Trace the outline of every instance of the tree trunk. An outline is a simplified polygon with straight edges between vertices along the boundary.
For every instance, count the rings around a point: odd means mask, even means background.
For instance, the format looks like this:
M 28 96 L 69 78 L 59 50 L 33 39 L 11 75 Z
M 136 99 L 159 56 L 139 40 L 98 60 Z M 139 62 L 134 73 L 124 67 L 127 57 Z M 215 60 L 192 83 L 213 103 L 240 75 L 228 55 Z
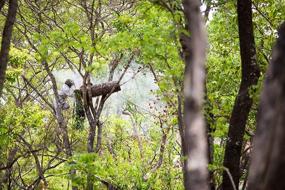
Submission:
M 17 0 L 9 0 L 8 14 L 6 20 L 4 28 L 2 35 L 2 40 L 0 54 L 0 98 L 2 95 L 3 87 L 4 85 L 6 72 L 8 61 L 8 57 L 9 53 L 10 45 L 12 34 L 13 26 L 16 18 L 16 14 L 18 6 L 18 4 Z M 4 4 L 4 2 L 2 6 L 2 2 L 4 1 L 1 1 L 2 8 Z
M 204 84 L 205 92 L 205 100 L 204 107 L 205 105 L 204 112 L 206 124 L 207 133 L 208 153 L 208 163 L 210 164 L 214 164 L 214 140 L 213 133 L 215 132 L 215 128 L 213 127 L 215 122 L 214 115 L 212 111 L 213 107 L 208 97 L 208 93 L 206 83 L 206 79 Z M 209 171 L 209 182 L 210 188 L 211 190 L 215 190 L 216 188 L 214 171 Z M 207 76 L 207 71 L 206 74 Z
M 82 95 L 83 99 L 83 106 L 90 126 L 89 128 L 87 142 L 87 152 L 89 153 L 93 153 L 94 151 L 94 142 L 96 131 L 96 119 L 97 113 L 96 115 L 96 110 L 94 110 L 92 96 L 90 79 L 89 78 L 88 83 L 88 85 L 84 79 L 84 84 L 81 88 Z M 93 190 L 93 180 L 94 182 L 93 174 L 88 172 L 87 175 L 87 185 L 86 189 L 89 190 Z
M 18 147 L 15 147 L 10 150 L 9 151 L 7 160 L 7 164 L 6 165 L 8 166 L 6 170 L 5 171 L 5 175 L 3 179 L 2 180 L 3 184 L 5 185 L 7 189 L 12 189 L 12 180 L 11 178 L 13 170 L 13 165 L 16 154 L 18 150 Z
M 178 102 L 178 106 L 177 111 L 178 112 L 177 117 L 179 130 L 179 134 L 181 139 L 181 155 L 182 159 L 181 160 L 183 172 L 183 181 L 186 181 L 186 158 L 185 160 L 186 154 L 186 148 L 185 135 L 185 126 L 184 122 L 183 117 L 182 99 L 180 95 L 179 94 L 177 98 Z
M 240 163 L 241 151 L 243 143 L 243 138 L 246 124 L 247 120 L 253 101 L 249 94 L 250 88 L 257 84 L 260 73 L 259 68 L 256 61 L 256 54 L 254 38 L 252 20 L 252 4 L 251 0 L 238 0 L 237 3 L 238 25 L 239 29 L 240 51 L 241 59 L 242 77 L 239 91 L 237 96 L 235 102 L 230 121 L 229 127 L 228 138 L 225 151 L 224 162 L 224 167 L 228 169 L 233 179 L 236 188 L 237 190 L 239 185 L 240 171 Z M 234 189 L 232 182 L 231 182 L 229 174 L 224 170 L 223 175 L 222 190 L 230 190 Z
M 54 95 L 56 104 L 55 108 L 56 112 L 56 117 L 58 125 L 58 131 L 59 135 L 62 135 L 63 140 L 63 144 L 67 158 L 73 157 L 72 156 L 72 148 L 69 139 L 68 132 L 67 123 L 64 118 L 61 107 L 57 105 L 60 105 L 59 95 L 58 92 L 56 80 L 48 64 L 44 59 L 42 62 L 42 63 L 47 73 L 50 78 L 52 84 L 52 88 Z M 70 170 L 69 173 L 72 179 L 76 174 L 76 171 L 74 170 Z M 78 188 L 72 184 L 72 190 L 77 190 Z
M 249 177 L 249 190 L 278 190 L 285 189 L 285 182 L 284 178 L 285 174 L 285 100 L 285 46 L 285 21 L 279 29 L 279 37 L 273 50 L 271 62 L 268 69 L 261 98 L 257 120 L 257 130 L 255 138 L 250 170 Z
M 208 162 L 206 130 L 203 115 L 204 90 L 205 72 L 205 62 L 207 42 L 202 16 L 200 12 L 200 8 L 201 2 L 198 0 L 183 0 L 184 13 L 187 25 L 187 30 L 191 35 L 190 40 L 188 36 L 184 35 L 184 44 L 182 39 L 183 52 L 185 57 L 184 89 L 184 116 L 185 128 L 184 135 L 186 155 L 186 160 L 184 166 L 185 174 L 184 185 L 187 190 L 209 190 L 208 179 L 208 173 L 207 166 Z
M 97 136 L 96 149 L 96 153 L 99 153 L 101 149 L 102 141 L 102 129 L 103 125 L 99 120 L 97 127 Z
M 94 143 L 96 132 L 96 126 L 98 126 L 98 136 L 99 142 L 97 141 L 96 151 L 100 149 L 101 143 L 102 133 L 102 129 L 99 122 L 99 119 L 103 109 L 104 104 L 108 95 L 116 91 L 120 91 L 120 87 L 119 82 L 112 82 L 104 83 L 99 85 L 95 85 L 91 86 L 90 80 L 91 79 L 87 76 L 86 80 L 81 88 L 81 89 L 83 96 L 83 100 L 84 108 L 88 121 L 90 125 L 88 136 L 87 149 L 88 153 L 92 153 L 95 151 L 94 148 Z M 94 176 L 90 173 L 88 173 L 87 176 L 87 189 L 89 190 L 93 190 L 94 188 L 94 179 L 93 181 Z M 102 95 L 99 105 L 95 104 L 97 105 L 94 107 L 93 102 L 93 98 L 91 97 L 99 96 Z
M 208 160 L 209 164 L 213 164 L 214 162 L 214 136 L 213 138 L 212 134 L 214 131 L 211 126 L 212 120 L 212 118 L 206 120 L 207 137 L 208 149 Z M 209 171 L 209 180 L 210 188 L 211 190 L 215 190 L 216 185 L 215 184 L 214 173 L 213 171 Z M 212 117 L 212 115 L 210 111 L 208 109 L 210 116 L 208 117 Z

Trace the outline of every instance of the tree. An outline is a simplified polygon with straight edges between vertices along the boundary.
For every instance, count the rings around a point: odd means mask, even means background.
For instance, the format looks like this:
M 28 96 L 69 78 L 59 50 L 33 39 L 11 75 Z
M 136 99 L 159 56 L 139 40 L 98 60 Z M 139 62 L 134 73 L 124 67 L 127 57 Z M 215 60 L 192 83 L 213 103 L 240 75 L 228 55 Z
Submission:
M 250 89 L 254 87 L 257 84 L 260 73 L 258 65 L 256 59 L 256 54 L 253 30 L 252 19 L 252 4 L 251 0 L 238 0 L 237 5 L 238 23 L 239 29 L 240 51 L 242 70 L 240 89 L 236 98 L 229 125 L 228 137 L 226 146 L 225 150 L 224 163 L 224 167 L 230 171 L 230 177 L 227 171 L 223 171 L 223 176 L 222 189 L 227 190 L 234 189 L 233 185 L 235 185 L 237 189 L 239 185 L 240 171 L 240 164 L 241 152 L 243 144 L 243 139 L 246 125 L 248 117 L 253 101 L 250 95 Z M 234 184 L 231 182 L 231 175 L 233 179 Z
M 18 1 L 16 0 L 9 0 L 9 4 L 7 17 L 5 23 L 4 29 L 3 29 L 1 46 L 0 55 L 0 97 L 2 96 L 3 84 L 4 86 L 6 70 L 7 69 L 8 57 L 10 46 L 12 34 L 13 27 L 16 17 L 17 10 L 18 6 Z M 6 1 L 2 0 L 0 3 L 0 11 L 3 6 L 5 2 Z
M 257 130 L 254 139 L 252 158 L 251 162 L 248 189 L 251 190 L 264 190 L 269 189 L 276 190 L 285 188 L 284 176 L 285 174 L 285 151 L 284 147 L 285 141 L 285 116 L 284 118 L 285 110 L 285 79 L 284 75 L 285 69 L 285 60 L 284 56 L 285 50 L 285 23 L 283 22 L 279 29 L 278 34 L 279 36 L 272 52 L 272 57 L 266 76 L 260 102 L 257 121 Z
M 234 141 L 242 140 L 242 145 L 229 150 L 242 149 L 239 155 L 226 150 L 229 169 L 240 176 L 235 176 L 242 190 L 247 189 L 249 161 L 256 124 L 255 114 L 258 106 L 261 83 L 253 84 L 252 71 L 257 59 L 261 72 L 259 82 L 264 79 L 264 73 L 271 58 L 270 51 L 276 36 L 276 29 L 285 14 L 285 4 L 272 0 L 252 0 L 252 15 L 249 20 L 250 1 L 239 1 L 238 15 L 236 1 L 214 0 L 128 0 L 107 1 L 85 0 L 74 1 L 70 0 L 34 1 L 22 0 L 19 4 L 11 42 L 3 91 L 0 102 L 0 189 L 107 189 L 186 189 L 221 189 L 224 169 L 223 158 L 229 134 Z M 282 175 L 282 171 L 274 171 L 275 167 L 283 168 L 279 158 L 268 155 L 272 150 L 274 156 L 281 146 L 277 145 L 264 153 L 269 158 L 268 167 L 263 165 L 265 161 L 254 161 L 250 176 L 250 188 L 254 188 L 255 184 L 274 183 L 268 176 Z M 70 109 L 58 109 L 59 97 L 58 93 L 67 78 L 74 79 L 76 100 L 67 98 Z M 284 142 L 278 138 L 282 133 L 272 134 L 277 125 L 270 124 L 272 130 L 261 129 L 266 142 L 255 143 L 260 147 L 265 143 L 264 148 Z M 8 13 L 8 0 L 0 0 L 0 26 L 4 29 Z M 273 105 L 268 106 L 263 104 L 263 114 L 274 113 L 275 118 L 282 120 L 282 110 Z M 265 98 L 271 102 L 275 101 L 282 105 L 283 98 L 274 99 L 267 94 Z M 201 14 L 205 17 L 208 39 L 205 34 Z M 258 127 L 263 126 L 264 119 L 262 115 L 259 119 Z M 282 85 L 271 94 L 278 96 Z M 228 134 L 229 122 L 233 128 Z M 259 181 L 261 175 L 266 177 L 264 181 Z M 278 176 L 275 183 L 281 186 Z M 271 173 L 263 172 L 264 166 Z M 205 48 L 207 48 L 207 60 L 205 60 Z M 251 99 L 251 106 L 248 102 L 239 103 Z M 273 136 L 267 137 L 266 131 Z M 235 186 L 233 181 L 229 188 Z M 258 160 L 258 154 L 253 160 Z
M 185 143 L 185 151 L 184 173 L 185 171 L 184 186 L 186 190 L 205 190 L 209 189 L 208 182 L 208 173 L 207 166 L 208 162 L 207 149 L 206 126 L 205 125 L 202 111 L 203 109 L 204 91 L 205 69 L 205 62 L 207 42 L 203 21 L 200 11 L 200 6 L 201 2 L 197 0 L 184 0 L 183 3 L 185 19 L 186 19 L 186 29 L 190 36 L 183 34 L 181 41 L 182 41 L 183 52 L 185 61 L 184 86 L 184 119 L 185 127 L 183 136 Z

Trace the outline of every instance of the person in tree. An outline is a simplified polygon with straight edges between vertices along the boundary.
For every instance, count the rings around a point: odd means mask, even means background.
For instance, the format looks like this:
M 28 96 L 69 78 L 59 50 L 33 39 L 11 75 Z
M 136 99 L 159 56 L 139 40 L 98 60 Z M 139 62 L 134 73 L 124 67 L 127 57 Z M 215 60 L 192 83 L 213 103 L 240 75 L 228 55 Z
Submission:
M 75 86 L 74 82 L 71 79 L 67 79 L 63 85 L 59 92 L 59 107 L 60 105 L 62 109 L 65 110 L 70 108 L 70 106 L 66 101 L 68 96 L 69 97 L 73 97 L 74 95 Z

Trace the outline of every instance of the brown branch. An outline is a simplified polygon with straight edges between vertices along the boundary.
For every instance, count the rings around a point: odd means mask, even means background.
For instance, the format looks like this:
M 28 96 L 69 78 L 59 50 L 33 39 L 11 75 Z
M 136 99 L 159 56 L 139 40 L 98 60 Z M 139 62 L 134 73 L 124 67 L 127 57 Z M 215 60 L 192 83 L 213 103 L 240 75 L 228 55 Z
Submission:
M 50 102 L 42 95 L 43 94 L 39 92 L 36 88 L 36 87 L 33 86 L 27 78 L 24 78 L 26 77 L 22 75 L 23 80 L 27 83 L 26 84 L 32 88 L 43 101 L 51 108 L 54 113 L 56 113 L 54 108 Z

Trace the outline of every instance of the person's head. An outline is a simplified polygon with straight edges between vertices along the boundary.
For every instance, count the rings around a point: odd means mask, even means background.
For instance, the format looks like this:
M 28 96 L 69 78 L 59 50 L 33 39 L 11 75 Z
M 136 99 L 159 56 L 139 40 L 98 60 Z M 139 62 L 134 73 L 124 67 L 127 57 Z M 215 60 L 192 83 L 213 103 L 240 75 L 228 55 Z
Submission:
M 70 89 L 74 84 L 74 83 L 71 79 L 67 79 L 65 82 L 65 83 Z

